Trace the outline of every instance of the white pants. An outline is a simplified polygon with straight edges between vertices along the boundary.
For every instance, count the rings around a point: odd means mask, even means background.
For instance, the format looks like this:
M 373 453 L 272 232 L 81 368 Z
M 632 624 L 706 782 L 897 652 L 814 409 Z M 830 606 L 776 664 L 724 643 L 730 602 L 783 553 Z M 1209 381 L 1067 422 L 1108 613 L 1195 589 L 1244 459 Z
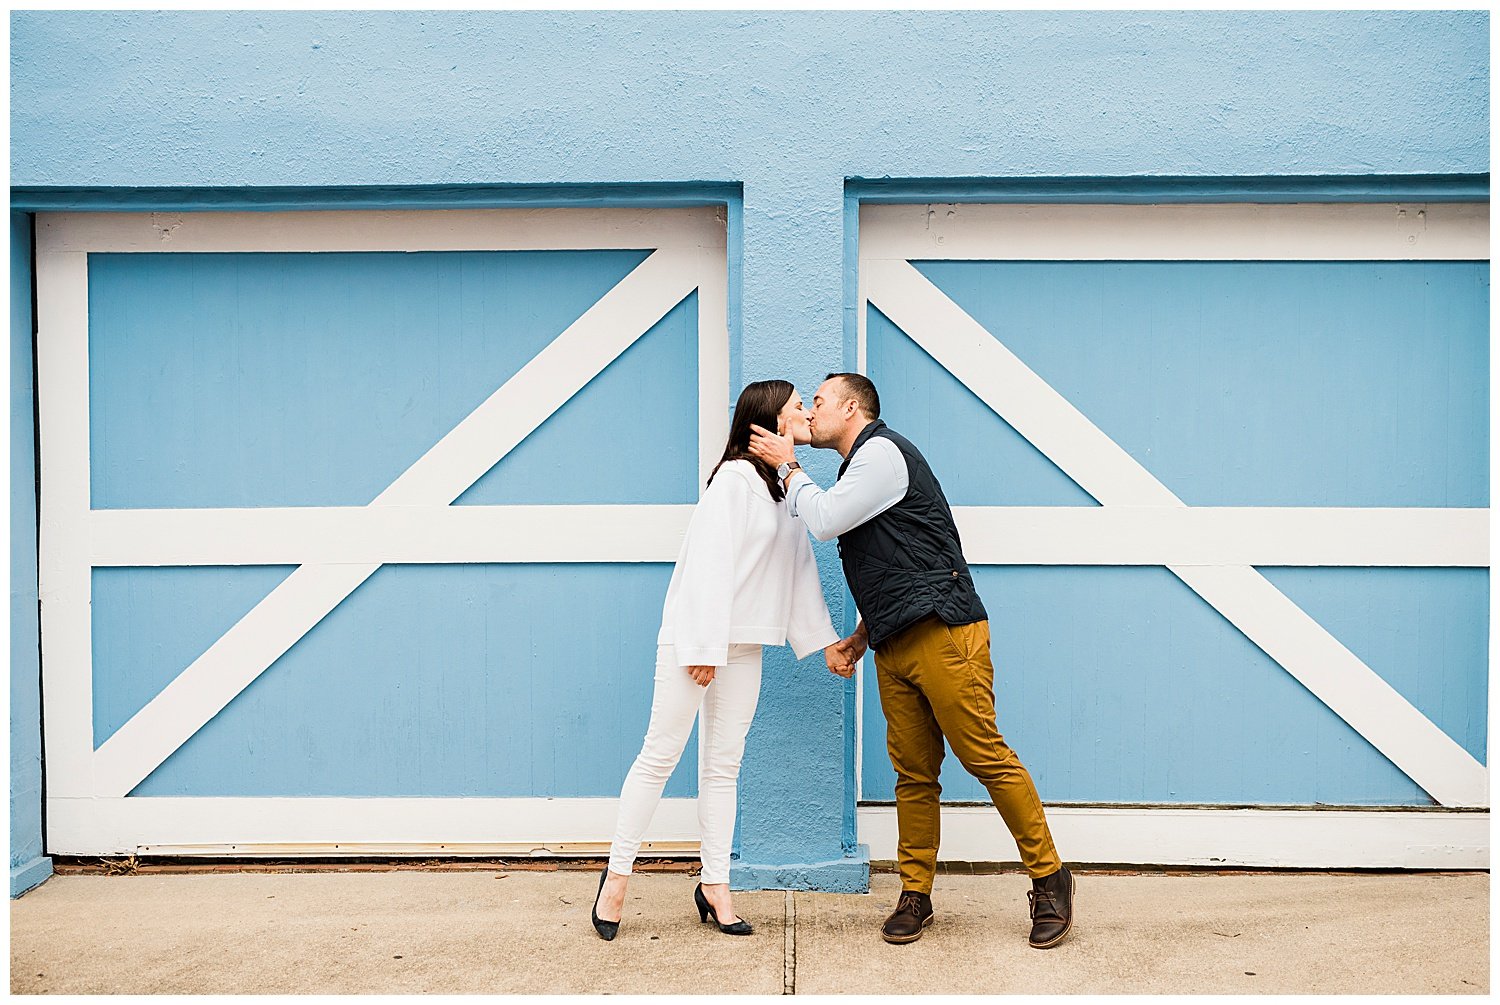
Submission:
M 608 869 L 629 876 L 642 840 L 667 780 L 678 763 L 696 717 L 700 717 L 700 756 L 697 806 L 700 830 L 701 882 L 708 885 L 729 883 L 730 859 L 737 806 L 737 781 L 746 738 L 758 702 L 762 665 L 761 645 L 730 645 L 727 666 L 716 668 L 715 679 L 705 688 L 695 682 L 684 667 L 678 666 L 671 646 L 659 645 L 651 717 L 644 743 L 623 784 L 616 832 L 612 843 Z

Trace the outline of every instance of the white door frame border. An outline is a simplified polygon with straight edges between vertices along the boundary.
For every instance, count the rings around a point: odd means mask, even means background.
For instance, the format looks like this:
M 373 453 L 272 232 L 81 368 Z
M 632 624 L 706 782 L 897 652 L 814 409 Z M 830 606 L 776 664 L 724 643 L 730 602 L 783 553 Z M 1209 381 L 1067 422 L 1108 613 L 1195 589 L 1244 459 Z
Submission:
M 1222 868 L 1487 870 L 1489 866 L 1489 813 L 1485 811 L 1366 809 L 1115 807 L 1047 806 L 1047 822 L 1057 846 L 1069 865 L 1180 866 Z M 993 807 L 951 804 L 944 807 L 939 861 L 1019 862 L 1015 842 Z M 869 846 L 872 862 L 896 860 L 896 822 L 894 806 L 868 805 L 858 807 L 859 840 Z
M 922 260 L 1049 261 L 1488 260 L 1488 203 L 1236 205 L 886 204 L 859 207 L 857 367 L 867 371 L 867 314 L 872 304 L 1100 503 L 1100 507 L 954 507 L 974 564 L 1163 565 L 1217 609 L 1444 806 L 1481 808 L 1479 813 L 1425 812 L 1419 809 L 1275 810 L 1060 808 L 1048 812 L 1070 857 L 1082 861 L 1271 865 L 1298 854 L 1281 846 L 1293 838 L 1318 850 L 1301 863 L 1309 866 L 1407 864 L 1456 856 L 1464 868 L 1487 867 L 1489 771 L 1257 572 L 1253 565 L 1489 567 L 1488 509 L 1190 508 L 910 264 Z M 945 812 L 943 858 L 992 860 L 1009 839 L 990 810 L 952 805 Z M 877 859 L 894 850 L 894 808 L 864 804 L 858 808 L 859 833 Z M 863 677 L 861 673 L 857 746 L 863 758 Z M 1418 832 L 1434 839 L 1432 847 L 1411 843 Z
M 596 799 L 430 800 L 420 830 L 392 831 L 391 820 L 411 811 L 413 800 L 280 798 L 244 799 L 127 797 L 137 785 L 376 569 L 387 562 L 671 562 L 692 506 L 449 507 L 454 500 L 680 302 L 698 292 L 699 474 L 706 478 L 729 426 L 726 229 L 722 208 L 702 208 L 37 214 L 36 262 L 41 470 L 40 583 L 49 853 L 106 854 L 183 842 L 209 848 L 243 842 L 402 841 L 419 845 L 447 840 L 527 841 L 558 829 L 573 841 L 610 832 Z M 92 511 L 89 484 L 88 254 L 93 253 L 347 252 L 602 249 L 647 250 L 647 258 L 365 507 Z M 90 592 L 94 567 L 285 563 L 299 568 L 98 748 L 93 748 Z M 638 532 L 623 544 L 570 521 L 603 516 L 624 518 Z M 669 808 L 647 838 L 680 842 L 694 835 Z

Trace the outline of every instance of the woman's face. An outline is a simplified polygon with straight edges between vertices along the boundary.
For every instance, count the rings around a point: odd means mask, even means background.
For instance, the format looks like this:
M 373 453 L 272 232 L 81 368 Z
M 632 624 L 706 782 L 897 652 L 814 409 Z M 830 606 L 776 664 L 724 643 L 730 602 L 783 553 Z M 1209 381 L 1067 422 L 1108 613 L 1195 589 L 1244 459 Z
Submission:
M 809 421 L 809 414 L 805 410 L 800 396 L 794 389 L 787 401 L 778 414 L 778 425 L 781 435 L 790 436 L 795 444 L 801 445 L 811 443 L 811 431 Z

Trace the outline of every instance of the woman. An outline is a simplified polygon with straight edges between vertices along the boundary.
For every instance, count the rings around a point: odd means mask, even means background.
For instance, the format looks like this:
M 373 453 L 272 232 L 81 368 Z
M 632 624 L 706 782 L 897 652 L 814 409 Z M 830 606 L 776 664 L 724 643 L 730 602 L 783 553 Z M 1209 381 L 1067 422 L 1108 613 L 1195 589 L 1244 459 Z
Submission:
M 617 829 L 591 917 L 599 936 L 611 941 L 617 933 L 633 861 L 667 779 L 678 762 L 696 716 L 700 716 L 701 753 L 698 802 L 703 882 L 693 892 L 701 922 L 713 919 L 722 933 L 748 936 L 753 928 L 734 914 L 728 884 L 740 760 L 761 687 L 761 646 L 789 643 L 799 659 L 837 644 L 805 528 L 787 510 L 782 486 L 774 470 L 748 454 L 751 424 L 777 429 L 798 443 L 810 443 L 809 415 L 791 382 L 770 379 L 749 384 L 739 396 L 726 448 L 695 508 L 668 588 L 659 635 L 652 712 L 643 746 L 622 787 Z

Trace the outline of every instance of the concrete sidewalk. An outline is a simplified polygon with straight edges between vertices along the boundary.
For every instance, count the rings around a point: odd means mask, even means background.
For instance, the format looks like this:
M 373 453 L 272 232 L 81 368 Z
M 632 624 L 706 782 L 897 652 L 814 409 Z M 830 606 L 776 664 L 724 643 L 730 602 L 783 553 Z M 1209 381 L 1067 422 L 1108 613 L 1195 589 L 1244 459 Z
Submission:
M 736 909 L 758 929 L 754 937 L 733 939 L 699 923 L 690 898 L 695 879 L 682 873 L 641 873 L 634 879 L 619 939 L 605 944 L 592 931 L 588 916 L 598 874 L 565 869 L 557 872 L 430 872 L 56 876 L 11 906 L 11 992 L 16 993 L 914 993 L 1488 993 L 1488 874 L 1354 875 L 1125 875 L 1080 873 L 1075 930 L 1063 945 L 1044 953 L 1025 946 L 1027 881 L 1022 875 L 940 876 L 933 895 L 938 920 L 919 943 L 887 946 L 877 931 L 900 891 L 897 876 L 878 873 L 870 896 L 769 892 L 738 893 Z

